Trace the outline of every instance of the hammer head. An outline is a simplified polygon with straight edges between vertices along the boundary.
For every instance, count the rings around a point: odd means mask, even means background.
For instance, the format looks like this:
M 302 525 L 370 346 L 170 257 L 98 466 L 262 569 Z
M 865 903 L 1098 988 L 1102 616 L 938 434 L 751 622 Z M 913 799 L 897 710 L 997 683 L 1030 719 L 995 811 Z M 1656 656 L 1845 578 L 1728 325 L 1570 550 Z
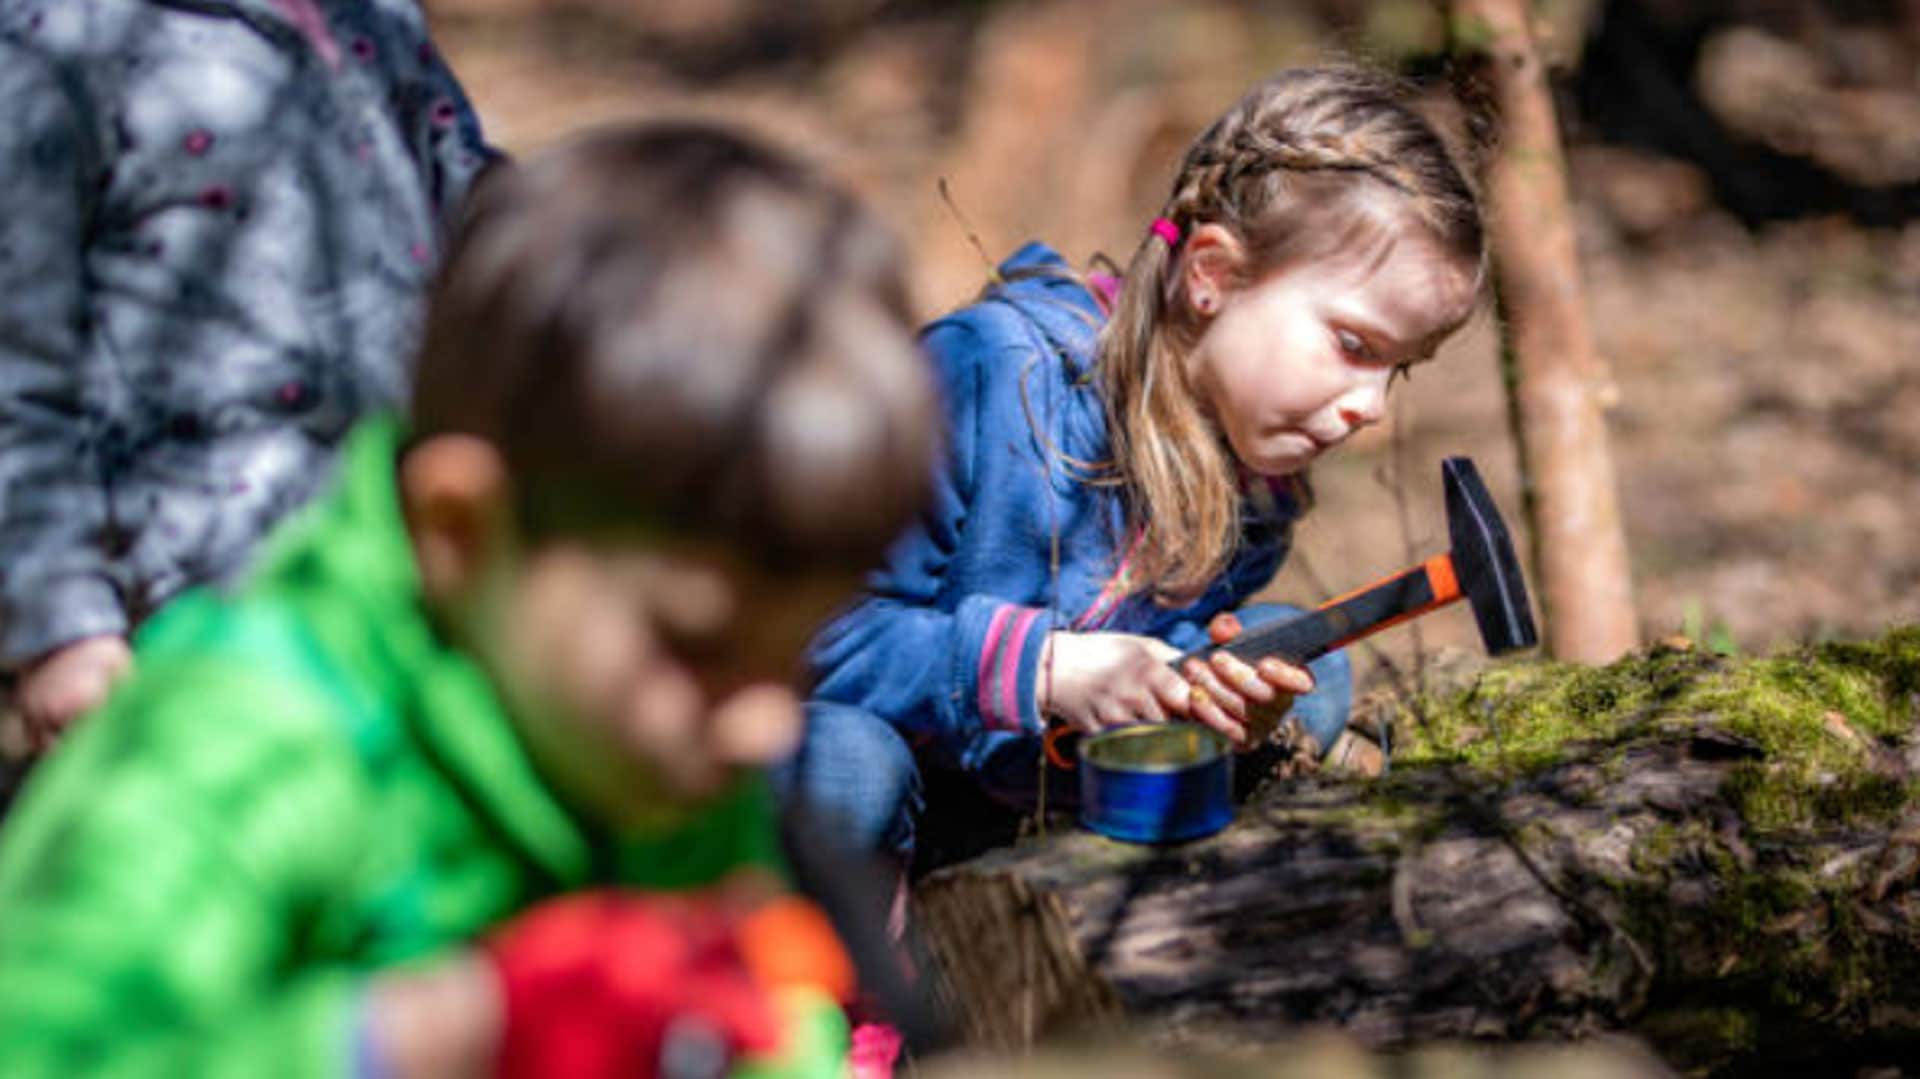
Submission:
M 1445 458 L 1442 468 L 1453 567 L 1460 589 L 1469 602 L 1488 653 L 1495 655 L 1535 645 L 1538 639 L 1521 568 L 1507 530 L 1497 508 L 1469 457 Z

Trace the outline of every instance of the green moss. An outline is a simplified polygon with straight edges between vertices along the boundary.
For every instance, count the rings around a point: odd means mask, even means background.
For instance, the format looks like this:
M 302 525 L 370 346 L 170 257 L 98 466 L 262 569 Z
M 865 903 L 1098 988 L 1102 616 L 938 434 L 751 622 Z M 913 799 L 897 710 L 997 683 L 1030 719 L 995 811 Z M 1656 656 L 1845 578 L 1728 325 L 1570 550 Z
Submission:
M 1410 797 L 1389 780 L 1352 791 L 1350 797 L 1322 804 L 1301 804 L 1297 802 L 1265 802 L 1257 795 L 1250 801 L 1260 806 L 1257 811 L 1270 826 L 1298 825 L 1322 834 L 1339 834 L 1352 840 L 1365 849 L 1380 853 L 1393 853 L 1409 843 L 1419 843 L 1443 830 L 1448 820 L 1444 808 L 1431 802 Z
M 1915 697 L 1920 694 L 1920 626 L 1910 626 L 1894 630 L 1878 640 L 1865 642 L 1826 642 L 1812 650 L 1817 661 L 1829 666 L 1866 671 L 1878 676 L 1887 694 L 1910 710 L 1915 706 Z
M 1754 865 L 1724 848 L 1711 830 L 1692 822 L 1682 826 L 1675 859 L 1631 886 L 1616 890 L 1629 931 L 1664 955 L 1662 983 L 1634 1025 L 1673 1064 L 1710 1071 L 1765 1044 L 1789 1044 L 1802 1032 L 1844 1028 L 1875 1002 L 1875 977 L 1898 976 L 1902 968 L 1886 962 L 1853 910 L 1860 881 L 1844 873 L 1830 878 L 1810 869 L 1787 864 Z M 1715 889 L 1704 906 L 1675 907 L 1669 892 L 1669 873 L 1697 880 L 1697 874 L 1676 868 L 1695 857 L 1710 865 Z
M 1402 733 L 1395 761 L 1405 767 L 1448 762 L 1506 776 L 1528 772 L 1561 761 L 1572 743 L 1602 744 L 1651 733 L 1689 738 L 1704 725 L 1750 747 L 1756 759 L 1735 767 L 1726 792 L 1753 826 L 1763 831 L 1885 819 L 1916 793 L 1908 784 L 1871 770 L 1880 742 L 1903 736 L 1913 727 L 1920 690 L 1920 627 L 1906 627 L 1873 641 L 1824 644 L 1773 657 L 1739 659 L 1691 650 L 1656 650 L 1597 667 L 1538 661 L 1492 668 L 1467 690 L 1401 706 L 1396 729 Z
M 1875 774 L 1839 774 L 1797 767 L 1790 763 L 1752 763 L 1737 765 L 1721 790 L 1751 829 L 1761 833 L 1827 825 L 1859 824 L 1892 819 L 1919 790 L 1895 777 Z
M 1471 55 L 1484 52 L 1490 48 L 1496 39 L 1494 28 L 1485 19 L 1475 16 L 1455 15 L 1449 22 L 1449 30 L 1453 51 L 1458 55 Z
M 1667 1011 L 1651 1017 L 1641 1025 L 1642 1032 L 1662 1045 L 1683 1050 L 1696 1047 L 1696 1052 L 1688 1055 L 1699 1061 L 1702 1056 L 1708 1061 L 1753 1049 L 1758 1040 L 1757 1020 L 1749 1013 L 1731 1008 L 1700 1007 Z
M 1630 864 L 1635 871 L 1642 874 L 1662 872 L 1669 865 L 1681 846 L 1682 839 L 1681 826 L 1661 822 L 1648 831 L 1630 853 Z
M 1599 667 L 1540 661 L 1499 666 L 1486 672 L 1472 687 L 1460 693 L 1403 707 L 1396 729 L 1403 732 L 1396 759 L 1405 764 L 1452 762 L 1523 772 L 1558 759 L 1567 743 L 1615 739 L 1660 714 L 1660 709 L 1681 697 L 1689 686 L 1725 667 L 1727 660 L 1695 652 L 1658 652 Z
M 1863 964 L 1870 952 L 1861 927 L 1849 915 L 1851 906 L 1844 883 L 1819 880 L 1814 874 L 1775 867 L 1765 872 L 1742 874 L 1729 880 L 1708 926 L 1703 927 L 1724 954 L 1738 957 L 1738 964 L 1725 977 L 1729 989 L 1741 982 L 1742 995 L 1754 997 L 1782 1013 L 1801 1015 L 1832 1014 L 1863 1007 L 1871 1000 L 1872 984 Z

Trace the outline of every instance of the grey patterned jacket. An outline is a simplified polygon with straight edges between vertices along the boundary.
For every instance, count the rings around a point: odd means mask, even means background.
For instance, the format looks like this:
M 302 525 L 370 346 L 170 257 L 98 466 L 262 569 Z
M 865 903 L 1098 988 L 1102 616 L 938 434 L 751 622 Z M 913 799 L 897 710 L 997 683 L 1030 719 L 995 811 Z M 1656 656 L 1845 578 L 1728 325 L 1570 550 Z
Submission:
M 124 632 L 184 585 L 230 577 L 271 524 L 308 497 L 328 470 L 334 447 L 359 415 L 401 403 L 425 284 L 438 257 L 442 220 L 490 156 L 465 96 L 431 45 L 417 0 L 0 0 L 0 664 L 14 666 L 79 637 Z

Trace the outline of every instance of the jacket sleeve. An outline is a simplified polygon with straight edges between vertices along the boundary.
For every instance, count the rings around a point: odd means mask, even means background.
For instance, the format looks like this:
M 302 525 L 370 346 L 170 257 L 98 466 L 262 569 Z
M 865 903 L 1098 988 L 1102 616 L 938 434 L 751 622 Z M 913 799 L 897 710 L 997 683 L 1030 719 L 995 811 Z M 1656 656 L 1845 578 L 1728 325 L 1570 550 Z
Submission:
M 977 486 L 983 413 L 993 407 L 987 372 L 1023 370 L 1018 357 L 999 357 L 995 337 L 964 312 L 930 327 L 922 342 L 940 371 L 949 420 L 948 458 L 936 471 L 929 509 L 893 547 L 885 566 L 871 578 L 867 597 L 827 625 L 810 652 L 816 698 L 864 708 L 909 735 L 965 740 L 985 730 L 1038 732 L 1042 727 L 1034 692 L 1041 649 L 1054 621 L 1049 611 L 982 594 L 948 598 L 945 587 L 948 570 L 969 516 L 986 495 Z M 994 492 L 993 498 L 1020 497 L 1018 492 Z
M 265 675 L 234 670 L 230 663 L 215 670 L 196 664 L 180 669 L 179 689 L 139 716 L 110 710 L 79 729 L 32 781 L 9 819 L 0 851 L 0 1043 L 6 1046 L 5 1074 L 30 1079 L 83 1074 L 114 1079 L 172 1076 L 344 1076 L 352 1073 L 356 1015 L 365 977 L 302 953 L 302 937 L 325 913 L 326 886 L 352 871 L 367 783 L 346 740 L 313 737 L 320 714 Z M 247 714 L 220 703 L 248 701 Z
M 0 180 L 5 186 L 7 207 L 0 219 L 0 550 L 7 552 L 0 584 L 0 665 L 15 666 L 59 645 L 90 636 L 125 632 L 126 622 L 119 594 L 108 574 L 106 495 L 95 450 L 107 427 L 96 400 L 100 373 L 90 364 L 84 252 L 101 165 L 95 120 L 69 74 L 14 40 L 0 36 L 0 100 L 8 103 L 8 121 L 0 126 Z

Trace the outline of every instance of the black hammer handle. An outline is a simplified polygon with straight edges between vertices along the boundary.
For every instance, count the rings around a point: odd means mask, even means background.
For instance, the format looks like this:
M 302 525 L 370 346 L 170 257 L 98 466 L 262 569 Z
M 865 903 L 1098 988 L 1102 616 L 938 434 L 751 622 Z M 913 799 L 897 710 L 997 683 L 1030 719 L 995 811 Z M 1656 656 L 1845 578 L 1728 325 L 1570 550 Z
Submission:
M 1449 555 L 1441 555 L 1297 616 L 1247 630 L 1223 645 L 1201 645 L 1173 662 L 1178 670 L 1191 658 L 1206 660 L 1222 650 L 1251 664 L 1271 655 L 1301 665 L 1348 643 L 1461 598 Z

